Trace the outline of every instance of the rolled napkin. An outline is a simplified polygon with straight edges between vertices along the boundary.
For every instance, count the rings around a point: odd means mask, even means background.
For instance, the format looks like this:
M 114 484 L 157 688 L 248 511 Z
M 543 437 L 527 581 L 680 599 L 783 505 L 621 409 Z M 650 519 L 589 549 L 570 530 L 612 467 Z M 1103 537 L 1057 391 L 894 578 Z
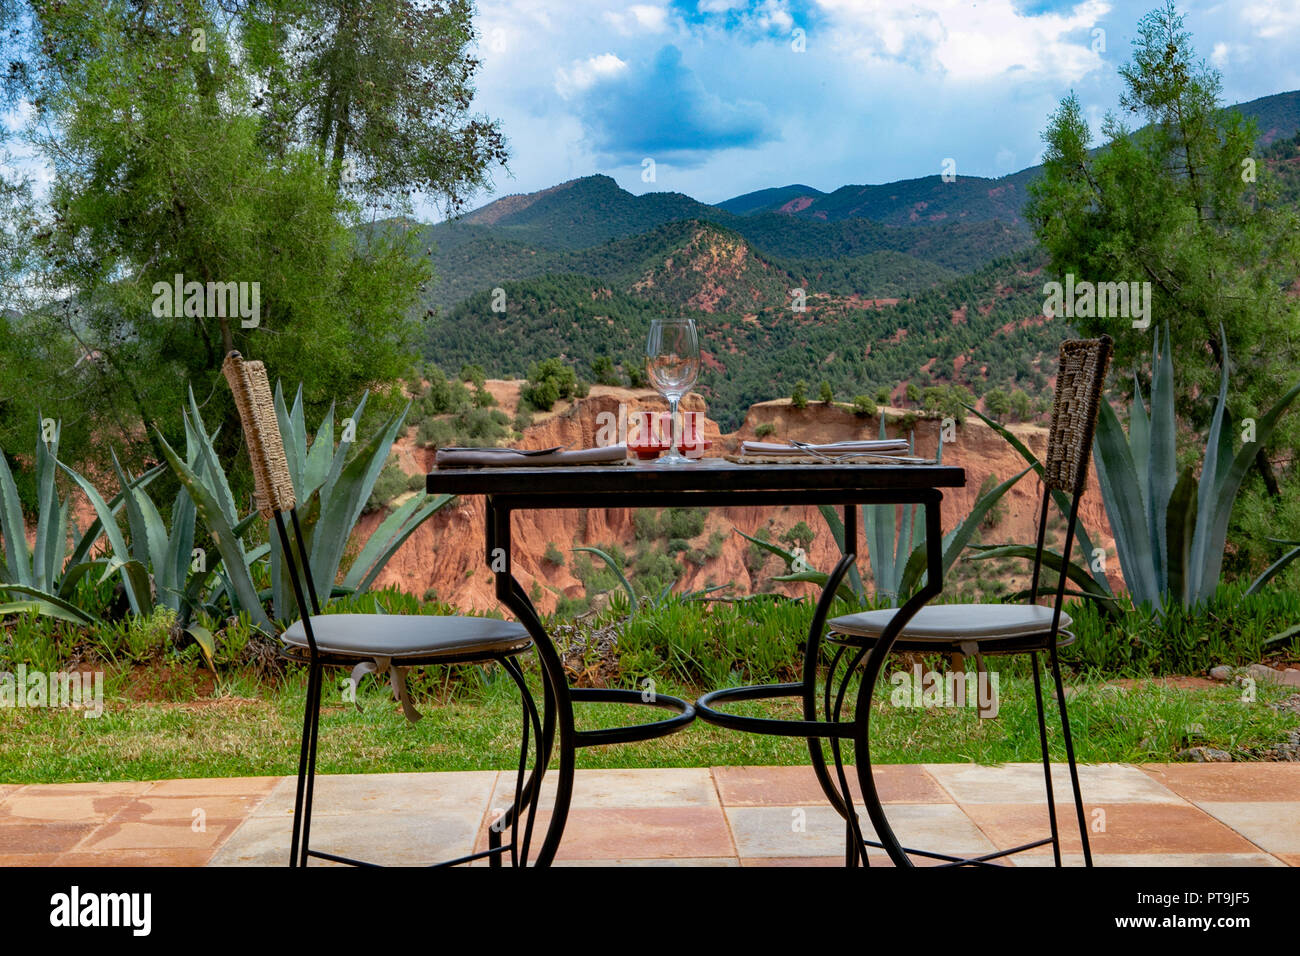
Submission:
M 569 451 L 562 450 L 540 455 L 527 453 L 526 449 L 498 448 L 453 448 L 439 449 L 436 454 L 436 467 L 514 467 L 553 466 L 620 463 L 627 459 L 626 445 L 619 444 L 609 446 Z
M 882 439 L 878 440 L 848 441 L 825 444 L 809 444 L 801 447 L 785 443 L 746 441 L 742 443 L 742 455 L 755 456 L 787 456 L 796 457 L 817 454 L 833 457 L 844 455 L 869 455 L 892 456 L 909 454 L 909 446 L 907 441 L 902 439 Z

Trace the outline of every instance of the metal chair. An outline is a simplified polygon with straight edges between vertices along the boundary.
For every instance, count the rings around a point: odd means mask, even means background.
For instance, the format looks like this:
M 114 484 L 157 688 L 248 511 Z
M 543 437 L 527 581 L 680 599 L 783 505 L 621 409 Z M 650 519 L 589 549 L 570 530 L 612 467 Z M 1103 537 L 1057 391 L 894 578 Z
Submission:
M 530 732 L 540 748 L 545 747 L 538 712 L 515 657 L 534 646 L 528 631 L 518 623 L 478 617 L 368 614 L 321 614 L 316 588 L 304 556 L 308 554 L 266 371 L 261 362 L 245 361 L 238 352 L 230 352 L 221 369 L 233 392 L 252 466 L 256 507 L 273 524 L 301 617 L 282 634 L 282 655 L 308 666 L 308 681 L 295 804 L 290 866 L 306 866 L 309 857 L 357 866 L 377 865 L 309 848 L 323 668 L 343 667 L 388 674 L 409 719 L 420 719 L 406 698 L 404 668 L 432 664 L 448 665 L 490 661 L 499 663 L 521 691 L 524 717 L 514 803 L 489 829 L 489 849 L 432 865 L 451 866 L 486 857 L 496 867 L 507 852 L 516 866 L 527 861 L 544 759 L 537 760 L 538 771 L 525 781 Z M 503 846 L 500 831 L 510 826 L 511 841 Z M 292 542 L 284 520 L 286 512 L 294 535 Z M 525 805 L 527 809 L 522 838 L 519 831 Z
M 1053 677 L 1085 865 L 1093 865 L 1057 649 L 1072 642 L 1071 619 L 1062 609 L 1066 577 L 1060 574 L 1051 608 L 1038 605 L 1046 527 L 1050 504 L 1055 497 L 1068 514 L 1062 554 L 1068 564 L 1075 534 L 1104 379 L 1110 359 L 1112 340 L 1106 335 L 1097 340 L 1071 340 L 1062 344 L 1053 412 L 1042 478 L 1044 487 L 1028 605 L 949 604 L 920 607 L 905 618 L 900 632 L 889 627 L 899 610 L 887 609 L 846 615 L 826 621 L 837 587 L 857 557 L 847 552 L 831 574 L 815 611 L 806 648 L 803 681 L 794 684 L 733 688 L 708 693 L 696 703 L 697 715 L 704 721 L 750 732 L 807 737 L 814 771 L 830 801 L 846 822 L 846 865 L 867 864 L 866 847 L 885 847 L 898 864 L 910 865 L 909 854 L 940 861 L 942 865 L 991 865 L 992 860 L 1051 843 L 1056 866 L 1062 865 L 1038 655 L 1045 651 Z M 839 720 L 850 680 L 867 654 L 875 650 L 866 679 L 874 680 L 883 653 L 898 652 L 974 656 L 982 672 L 984 656 L 1025 655 L 1031 658 L 1051 835 L 1047 838 L 974 859 L 937 852 L 891 846 L 863 838 L 841 755 L 841 739 L 865 740 L 866 714 L 855 714 L 852 721 Z M 738 716 L 715 709 L 722 702 L 792 696 L 803 697 L 805 721 L 779 721 Z M 816 667 L 819 663 L 823 628 L 828 629 L 827 643 L 836 647 L 826 678 L 822 703 L 825 721 L 817 721 Z M 837 773 L 832 781 L 820 740 L 828 739 Z M 833 694 L 834 678 L 840 663 L 848 661 L 839 690 Z M 869 810 L 883 811 L 864 780 Z M 854 543 L 845 541 L 846 551 L 852 552 Z

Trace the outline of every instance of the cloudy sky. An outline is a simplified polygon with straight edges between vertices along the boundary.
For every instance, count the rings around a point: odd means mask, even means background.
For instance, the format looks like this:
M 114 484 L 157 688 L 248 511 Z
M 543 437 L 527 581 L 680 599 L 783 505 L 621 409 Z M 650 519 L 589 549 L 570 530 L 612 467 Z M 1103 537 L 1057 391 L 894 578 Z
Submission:
M 509 171 L 497 173 L 495 196 L 535 190 L 590 173 L 606 173 L 633 193 L 670 189 L 713 203 L 753 189 L 801 182 L 827 191 L 848 183 L 875 183 L 936 173 L 952 157 L 959 175 L 999 176 L 1039 162 L 1044 121 L 1063 95 L 1075 89 L 1097 129 L 1104 113 L 1119 103 L 1118 67 L 1128 60 L 1137 21 L 1161 0 L 643 0 L 479 0 L 481 71 L 475 108 L 501 120 L 512 149 Z M 1300 88 L 1300 0 L 1184 0 L 1179 4 L 1199 54 L 1221 72 L 1228 103 Z

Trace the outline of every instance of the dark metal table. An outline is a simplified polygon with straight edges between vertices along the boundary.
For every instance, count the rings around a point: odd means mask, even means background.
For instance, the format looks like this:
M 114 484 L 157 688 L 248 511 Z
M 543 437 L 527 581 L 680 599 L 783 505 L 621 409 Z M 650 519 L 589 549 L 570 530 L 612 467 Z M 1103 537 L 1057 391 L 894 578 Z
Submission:
M 905 604 L 867 657 L 860 686 L 853 731 L 857 769 L 866 807 L 879 839 L 896 863 L 910 864 L 886 820 L 872 778 L 867 737 L 871 695 L 884 662 L 898 634 L 914 613 L 942 589 L 941 488 L 964 487 L 966 474 L 962 468 L 936 465 L 823 464 L 738 464 L 713 457 L 671 468 L 649 462 L 618 466 L 448 468 L 427 475 L 428 493 L 486 496 L 486 561 L 495 575 L 497 597 L 533 635 L 543 672 L 544 718 L 535 772 L 527 787 L 525 801 L 538 799 L 542 775 L 556 757 L 558 780 L 552 816 L 535 864 L 550 865 L 561 839 L 571 799 L 576 748 L 651 739 L 684 729 L 695 717 L 691 703 L 661 694 L 644 701 L 638 690 L 570 688 L 560 656 L 527 594 L 511 571 L 511 515 L 526 510 L 806 505 L 842 505 L 846 553 L 856 550 L 858 504 L 921 504 L 926 512 L 927 578 L 925 586 Z M 653 706 L 674 712 L 666 720 L 581 732 L 574 727 L 573 703 L 593 701 Z M 817 776 L 833 805 L 840 804 L 822 765 Z

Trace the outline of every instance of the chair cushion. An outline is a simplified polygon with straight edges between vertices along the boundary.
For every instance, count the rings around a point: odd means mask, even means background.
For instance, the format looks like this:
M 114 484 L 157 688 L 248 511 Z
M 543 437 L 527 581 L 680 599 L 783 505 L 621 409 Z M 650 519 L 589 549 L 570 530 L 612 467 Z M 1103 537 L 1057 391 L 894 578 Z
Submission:
M 1050 632 L 1054 609 L 1036 605 L 965 604 L 928 605 L 920 609 L 904 627 L 901 638 L 913 641 L 992 640 L 1017 638 Z M 831 620 L 828 626 L 832 632 L 871 638 L 878 637 L 896 613 L 895 609 L 884 609 L 843 616 Z M 1064 631 L 1073 623 L 1068 614 L 1062 610 L 1059 627 Z
M 329 614 L 311 617 L 311 622 L 318 649 L 323 653 L 358 657 L 423 658 L 510 651 L 526 647 L 532 638 L 519 623 L 489 618 L 454 616 L 359 614 Z M 285 644 L 305 649 L 308 645 L 302 620 L 291 625 L 282 636 Z

